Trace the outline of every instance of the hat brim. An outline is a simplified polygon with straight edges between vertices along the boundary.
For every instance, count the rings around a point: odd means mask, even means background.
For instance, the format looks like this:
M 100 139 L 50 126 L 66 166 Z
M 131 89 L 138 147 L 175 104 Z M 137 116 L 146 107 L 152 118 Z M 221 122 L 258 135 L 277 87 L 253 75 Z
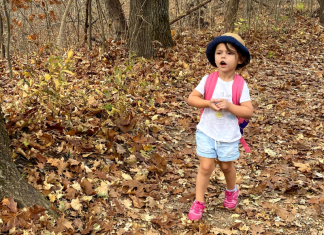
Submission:
M 217 67 L 216 63 L 215 62 L 215 52 L 216 48 L 219 43 L 231 43 L 241 54 L 247 58 L 247 63 L 246 65 L 250 63 L 250 54 L 247 48 L 244 46 L 237 40 L 233 37 L 229 36 L 218 36 L 220 37 L 216 37 L 213 41 L 209 43 L 206 50 L 206 54 L 207 58 L 211 64 L 212 65 L 215 67 Z M 238 65 L 238 68 L 243 66 Z

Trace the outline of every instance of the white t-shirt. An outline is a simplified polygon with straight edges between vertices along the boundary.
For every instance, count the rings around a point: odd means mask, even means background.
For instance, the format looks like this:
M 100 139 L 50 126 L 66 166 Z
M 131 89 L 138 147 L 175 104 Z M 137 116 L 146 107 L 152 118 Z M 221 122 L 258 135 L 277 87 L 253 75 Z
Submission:
M 197 127 L 200 130 L 208 136 L 217 141 L 224 142 L 233 142 L 239 140 L 241 137 L 240 129 L 239 129 L 237 117 L 232 114 L 227 110 L 223 110 L 216 112 L 210 108 L 205 108 Z M 232 104 L 232 90 L 233 80 L 228 82 L 224 81 L 220 78 L 218 78 L 216 86 L 212 98 L 220 98 L 227 99 Z M 249 90 L 246 83 L 244 83 L 242 94 L 240 99 L 240 103 L 250 101 L 250 97 Z M 198 85 L 195 89 L 203 95 L 205 91 L 205 83 L 208 76 L 209 75 L 205 75 L 202 79 Z

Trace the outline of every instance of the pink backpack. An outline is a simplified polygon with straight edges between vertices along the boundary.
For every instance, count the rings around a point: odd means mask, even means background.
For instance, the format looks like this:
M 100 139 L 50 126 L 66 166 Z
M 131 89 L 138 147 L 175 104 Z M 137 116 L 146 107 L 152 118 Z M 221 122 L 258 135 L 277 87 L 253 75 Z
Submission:
M 242 94 L 244 83 L 244 79 L 236 73 L 232 87 L 232 100 L 233 104 L 238 105 L 239 105 L 240 98 Z M 208 76 L 205 85 L 205 92 L 204 99 L 207 100 L 211 100 L 214 90 L 216 86 L 219 74 L 218 70 Z M 249 121 L 244 119 L 240 117 L 236 117 L 238 118 L 238 126 L 239 124 L 241 134 L 243 135 L 243 129 L 248 125 Z M 247 153 L 251 152 L 246 142 L 242 136 L 240 140 L 240 142 L 244 148 Z M 204 109 L 201 109 L 201 116 L 202 116 Z

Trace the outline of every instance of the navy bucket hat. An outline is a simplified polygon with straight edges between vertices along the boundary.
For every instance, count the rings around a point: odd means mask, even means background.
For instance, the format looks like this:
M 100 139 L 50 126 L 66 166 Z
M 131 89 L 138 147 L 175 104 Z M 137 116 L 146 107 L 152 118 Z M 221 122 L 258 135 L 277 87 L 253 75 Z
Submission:
M 208 44 L 206 51 L 206 55 L 210 63 L 215 67 L 217 67 L 216 63 L 215 62 L 215 52 L 216 48 L 219 43 L 229 43 L 234 46 L 239 53 L 246 58 L 246 60 L 244 64 L 238 64 L 236 69 L 241 68 L 250 63 L 250 54 L 248 50 L 245 46 L 245 43 L 239 35 L 232 33 L 227 33 L 220 36 L 216 37 L 213 41 Z

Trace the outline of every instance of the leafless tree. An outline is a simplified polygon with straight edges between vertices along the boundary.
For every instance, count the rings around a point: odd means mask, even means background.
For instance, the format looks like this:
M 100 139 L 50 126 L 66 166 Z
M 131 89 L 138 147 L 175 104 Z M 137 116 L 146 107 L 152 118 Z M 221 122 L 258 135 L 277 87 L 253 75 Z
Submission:
M 105 0 L 105 5 L 108 12 L 108 15 L 111 21 L 112 28 L 114 32 L 114 39 L 118 41 L 122 39 L 125 39 L 127 35 L 128 29 L 127 21 L 121 4 L 119 0 Z
M 68 4 L 65 10 L 63 17 L 62 17 L 60 29 L 57 41 L 57 44 L 60 48 L 62 45 L 62 41 L 65 28 L 67 15 L 69 11 L 72 4 L 72 1 L 74 0 L 69 0 Z
M 3 37 L 4 33 L 3 28 L 4 30 L 3 24 L 2 15 L 0 11 L 0 42 L 1 58 L 4 59 L 5 57 L 5 52 L 4 39 Z
M 149 1 L 145 0 L 135 0 L 130 2 L 130 39 L 129 46 L 130 54 L 134 53 L 138 56 L 142 56 L 146 58 L 151 58 L 154 54 L 152 41 L 157 41 L 160 46 L 167 47 L 173 45 L 170 28 L 169 17 L 168 12 L 169 4 L 169 0 L 153 0 Z
M 7 47 L 6 49 L 7 53 L 7 57 L 8 65 L 10 73 L 10 78 L 13 79 L 13 75 L 11 62 L 10 53 L 10 40 L 11 36 L 10 27 L 10 17 L 9 13 L 7 9 L 6 1 L 4 0 L 3 1 L 4 10 L 5 14 L 7 23 Z
M 224 22 L 225 28 L 225 32 L 230 32 L 234 30 L 234 24 L 236 20 L 237 13 L 239 5 L 239 0 L 229 0 L 226 12 L 225 11 Z
M 320 6 L 319 15 L 320 20 L 318 21 L 322 24 L 324 24 L 324 0 L 317 0 Z

